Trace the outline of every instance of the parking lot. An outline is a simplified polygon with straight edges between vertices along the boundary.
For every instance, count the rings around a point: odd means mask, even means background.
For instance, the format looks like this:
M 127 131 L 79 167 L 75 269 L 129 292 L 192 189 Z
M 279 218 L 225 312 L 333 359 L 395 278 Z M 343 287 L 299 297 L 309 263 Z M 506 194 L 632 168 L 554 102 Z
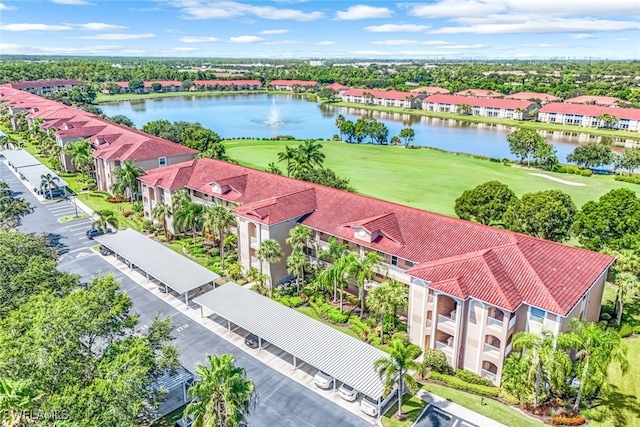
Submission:
M 431 404 L 427 406 L 427 407 L 415 422 L 414 427 L 480 427 L 468 422 Z

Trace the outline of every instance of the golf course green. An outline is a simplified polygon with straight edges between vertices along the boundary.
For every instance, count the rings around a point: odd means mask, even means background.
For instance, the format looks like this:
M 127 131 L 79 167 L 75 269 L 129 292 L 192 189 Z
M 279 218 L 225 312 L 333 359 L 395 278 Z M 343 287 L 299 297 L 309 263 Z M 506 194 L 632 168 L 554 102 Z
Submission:
M 326 158 L 324 164 L 338 175 L 349 179 L 351 184 L 360 194 L 453 216 L 455 199 L 464 191 L 489 180 L 497 180 L 506 184 L 519 196 L 525 193 L 553 189 L 561 190 L 571 196 L 575 204 L 579 207 L 589 200 L 594 200 L 614 188 L 625 187 L 640 192 L 640 185 L 615 181 L 612 176 L 596 175 L 589 177 L 555 173 L 515 166 L 508 166 L 482 159 L 424 148 L 418 149 L 408 149 L 403 147 L 321 141 Z M 283 151 L 286 145 L 296 146 L 300 141 L 228 140 L 225 144 L 229 156 L 243 165 L 264 170 L 271 162 L 275 163 L 285 172 L 287 164 L 278 162 L 277 153 Z

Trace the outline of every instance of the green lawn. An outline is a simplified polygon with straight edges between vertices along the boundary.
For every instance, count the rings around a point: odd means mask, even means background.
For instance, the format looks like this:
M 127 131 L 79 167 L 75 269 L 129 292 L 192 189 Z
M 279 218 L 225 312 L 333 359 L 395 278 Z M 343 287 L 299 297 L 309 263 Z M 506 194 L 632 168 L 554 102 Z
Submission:
M 326 156 L 325 165 L 335 171 L 339 176 L 347 178 L 359 193 L 377 198 L 453 216 L 455 199 L 464 191 L 489 180 L 498 180 L 507 184 L 519 196 L 527 192 L 558 189 L 570 194 L 576 205 L 581 206 L 586 202 L 597 198 L 614 188 L 625 187 L 640 191 L 639 185 L 616 181 L 610 176 L 600 176 L 584 177 L 566 174 L 551 173 L 510 166 L 471 157 L 452 154 L 430 149 L 408 149 L 400 147 L 322 141 L 323 151 Z M 286 141 L 232 140 L 226 142 L 228 156 L 247 166 L 263 169 L 271 162 L 277 162 L 277 153 L 284 150 L 284 146 L 296 144 L 300 142 Z M 572 186 L 529 174 L 542 173 L 568 181 L 587 184 L 584 186 Z M 285 163 L 278 163 L 282 170 L 286 169 Z
M 405 397 L 402 407 L 404 412 L 407 416 L 406 420 L 402 421 L 397 420 L 394 415 L 397 410 L 397 403 L 395 403 L 381 419 L 382 427 L 410 427 L 422 412 L 426 405 L 425 401 L 413 395 L 409 400 Z
M 509 406 L 489 398 L 483 398 L 480 396 L 433 383 L 427 383 L 423 385 L 424 389 L 452 402 L 490 418 L 511 427 L 540 427 L 545 424 L 526 416 L 515 409 Z
M 246 90 L 242 91 L 238 90 L 239 91 L 215 91 L 193 92 L 171 92 L 149 93 L 139 94 L 131 93 L 117 94 L 113 95 L 99 94 L 96 97 L 96 102 L 100 103 L 105 102 L 112 102 L 128 100 L 165 98 L 170 97 L 190 97 L 213 96 L 244 94 L 264 93 L 267 91 L 261 90 Z
M 131 228 L 137 231 L 141 231 L 143 225 L 131 217 L 125 217 L 122 212 L 131 210 L 131 203 L 126 202 L 120 203 L 111 203 L 107 202 L 107 196 L 102 193 L 95 193 L 82 193 L 77 195 L 78 199 L 84 203 L 94 211 L 109 210 L 113 211 L 118 219 L 118 229 Z
M 356 333 L 348 327 L 344 327 L 331 324 L 326 322 L 322 319 L 319 316 L 316 312 L 312 307 L 304 306 L 306 307 L 300 307 L 296 308 L 296 310 L 314 319 L 324 323 L 338 330 L 359 340 L 361 340 Z

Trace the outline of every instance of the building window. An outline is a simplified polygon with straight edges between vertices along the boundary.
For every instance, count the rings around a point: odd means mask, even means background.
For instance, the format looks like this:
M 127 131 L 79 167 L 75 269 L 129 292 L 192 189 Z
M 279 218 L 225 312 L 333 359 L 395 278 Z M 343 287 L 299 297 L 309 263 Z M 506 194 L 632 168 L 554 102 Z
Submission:
M 415 263 L 411 261 L 407 260 L 405 260 L 405 264 L 407 267 L 411 267 L 415 266 Z
M 116 167 L 120 167 L 121 165 L 121 161 L 119 160 L 117 160 L 114 162 L 115 166 Z
M 545 313 L 545 311 L 540 309 L 531 307 L 531 319 L 534 321 L 541 323 L 544 321 Z
M 398 260 L 397 256 L 391 256 L 391 265 L 397 266 L 398 264 Z
M 167 161 L 166 157 L 159 157 L 158 160 L 159 167 L 163 167 L 167 165 Z

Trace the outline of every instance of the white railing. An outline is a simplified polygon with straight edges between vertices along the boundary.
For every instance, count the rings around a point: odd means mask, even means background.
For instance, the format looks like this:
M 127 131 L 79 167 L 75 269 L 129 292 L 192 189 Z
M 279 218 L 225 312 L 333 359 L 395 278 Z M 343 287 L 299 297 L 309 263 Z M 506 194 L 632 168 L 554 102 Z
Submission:
M 452 347 L 445 343 L 438 341 L 436 341 L 435 344 L 436 344 L 436 348 L 442 350 L 446 352 L 451 353 L 453 352 L 453 347 Z
M 257 268 L 261 267 L 260 266 L 260 262 L 258 258 L 252 256 L 251 259 L 251 266 Z
M 512 349 L 512 344 L 510 344 L 512 343 L 508 344 L 505 350 L 505 357 L 511 353 Z
M 410 278 L 403 269 L 395 265 L 390 264 L 381 262 L 382 268 L 377 269 L 379 274 L 385 274 L 394 279 L 406 282 L 410 281 Z
M 426 319 L 426 327 L 430 328 L 432 325 L 432 320 L 430 319 Z
M 492 317 L 488 317 L 487 320 L 487 325 L 490 326 L 497 328 L 501 330 L 503 327 L 503 321 Z
M 489 353 L 496 353 L 494 354 L 497 358 L 498 355 L 499 357 L 500 349 L 488 343 L 484 343 L 484 352 Z
M 318 248 L 323 249 L 329 248 L 327 247 L 329 246 L 328 242 L 326 242 L 322 240 L 318 240 Z
M 517 318 L 517 316 L 513 316 L 509 321 L 508 326 L 508 330 L 509 330 L 515 326 Z
M 433 294 L 428 294 L 427 301 L 428 304 L 432 304 L 434 302 L 434 298 Z
M 210 201 L 193 196 L 192 195 L 191 199 L 193 203 L 202 205 L 206 206 L 210 206 L 214 203 L 211 201 Z
M 250 242 L 251 246 L 257 247 L 258 245 L 258 241 L 257 237 L 251 236 L 250 238 Z
M 447 316 L 442 315 L 438 315 L 438 324 L 441 325 L 445 325 L 451 328 L 455 328 L 456 323 L 455 320 L 454 320 Z
M 495 382 L 497 377 L 496 374 L 484 369 L 482 369 L 482 375 L 483 377 Z

